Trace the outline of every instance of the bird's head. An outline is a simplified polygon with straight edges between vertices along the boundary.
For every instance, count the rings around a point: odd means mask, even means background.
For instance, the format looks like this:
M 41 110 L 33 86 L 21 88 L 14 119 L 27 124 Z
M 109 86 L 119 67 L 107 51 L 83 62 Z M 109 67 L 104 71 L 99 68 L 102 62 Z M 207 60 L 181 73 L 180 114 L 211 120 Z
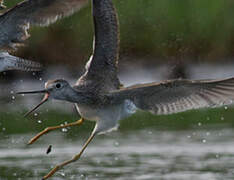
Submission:
M 19 94 L 34 94 L 43 93 L 45 94 L 44 97 L 41 102 L 30 111 L 24 115 L 26 116 L 33 112 L 35 110 L 40 106 L 50 99 L 65 100 L 66 100 L 69 94 L 69 92 L 72 88 L 68 82 L 62 79 L 58 79 L 56 80 L 50 80 L 45 83 L 45 89 L 41 90 L 32 91 L 20 92 L 16 93 Z
M 66 81 L 62 79 L 58 79 L 56 80 L 50 80 L 45 83 L 45 88 L 44 92 L 48 94 L 49 98 L 51 98 L 59 100 L 66 100 L 67 94 L 69 89 L 71 89 L 71 88 L 70 84 Z

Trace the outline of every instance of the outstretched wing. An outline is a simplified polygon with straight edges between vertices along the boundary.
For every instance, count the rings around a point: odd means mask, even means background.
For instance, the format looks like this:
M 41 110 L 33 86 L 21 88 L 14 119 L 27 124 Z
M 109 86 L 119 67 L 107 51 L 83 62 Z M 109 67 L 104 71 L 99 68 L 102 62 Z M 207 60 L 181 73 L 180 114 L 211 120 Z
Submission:
M 168 114 L 180 112 L 192 109 L 195 109 L 207 107 L 214 107 L 231 104 L 234 99 L 234 78 L 228 78 L 230 79 L 218 80 L 171 80 L 159 83 L 146 84 L 129 87 L 121 90 L 116 91 L 111 94 L 116 100 L 127 99 L 133 102 L 137 108 L 144 110 L 149 111 L 155 114 Z
M 117 15 L 114 7 L 113 6 L 112 0 L 92 0 L 93 4 L 93 16 L 95 32 L 94 43 L 94 50 L 93 54 L 90 58 L 86 65 L 86 71 L 84 75 L 78 80 L 77 85 L 82 85 L 94 87 L 97 90 L 105 91 L 110 90 L 118 89 L 120 84 L 117 75 L 117 66 L 119 46 L 119 41 L 118 24 Z
M 34 62 L 17 57 L 11 55 L 6 52 L 0 52 L 0 72 L 4 71 L 13 70 L 30 71 L 40 71 L 42 67 L 41 67 L 40 63 Z
M 22 42 L 29 37 L 27 31 L 31 25 L 47 26 L 48 25 L 55 22 L 58 19 L 63 17 L 68 16 L 79 9 L 86 4 L 87 0 L 25 0 L 6 12 L 0 16 L 0 48 L 3 49 L 15 48 L 18 44 Z

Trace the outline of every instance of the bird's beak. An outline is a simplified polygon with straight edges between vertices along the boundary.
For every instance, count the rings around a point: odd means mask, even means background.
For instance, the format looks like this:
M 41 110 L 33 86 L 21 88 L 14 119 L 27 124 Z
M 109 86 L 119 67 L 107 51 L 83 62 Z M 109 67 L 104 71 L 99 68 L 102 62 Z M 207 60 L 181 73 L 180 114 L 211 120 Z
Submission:
M 48 91 L 46 90 L 38 90 L 40 91 L 35 91 L 21 92 L 16 93 L 19 94 L 32 94 L 41 93 L 45 93 L 45 94 L 41 102 L 31 110 L 24 115 L 25 118 L 27 116 L 34 111 L 43 104 L 49 99 L 49 95 L 50 95 Z

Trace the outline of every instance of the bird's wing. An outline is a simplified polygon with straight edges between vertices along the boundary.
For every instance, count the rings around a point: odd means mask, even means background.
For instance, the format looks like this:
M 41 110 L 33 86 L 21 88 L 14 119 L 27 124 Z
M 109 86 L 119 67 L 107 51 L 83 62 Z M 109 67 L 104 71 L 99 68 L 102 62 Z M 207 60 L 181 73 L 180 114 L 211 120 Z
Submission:
M 11 55 L 6 52 L 0 52 L 0 72 L 4 71 L 13 70 L 31 71 L 40 71 L 42 67 L 41 66 L 39 63 L 34 62 L 17 57 Z
M 95 89 L 99 89 L 104 91 L 109 90 L 118 89 L 120 84 L 117 75 L 117 66 L 119 46 L 119 41 L 118 22 L 117 15 L 115 9 L 113 5 L 112 0 L 92 0 L 93 4 L 93 16 L 95 33 L 94 42 L 94 49 L 93 54 L 90 58 L 86 65 L 86 71 L 84 75 L 78 80 L 77 85 L 87 84 L 91 86 L 95 86 Z
M 134 103 L 137 108 L 144 110 L 149 111 L 155 114 L 168 114 L 180 112 L 192 109 L 195 109 L 207 107 L 214 107 L 231 104 L 234 99 L 234 78 L 228 78 L 230 79 L 216 80 L 171 80 L 159 83 L 146 84 L 129 87 L 124 89 L 111 92 L 111 96 L 112 96 L 117 100 L 122 100 L 126 99 L 130 100 Z
M 63 17 L 68 16 L 78 10 L 86 4 L 87 0 L 25 0 L 14 7 L 10 9 L 4 13 L 0 15 L 0 48 L 4 49 L 15 48 L 18 44 L 22 42 L 29 37 L 27 31 L 31 25 L 47 26 L 48 25 L 55 22 L 58 19 Z

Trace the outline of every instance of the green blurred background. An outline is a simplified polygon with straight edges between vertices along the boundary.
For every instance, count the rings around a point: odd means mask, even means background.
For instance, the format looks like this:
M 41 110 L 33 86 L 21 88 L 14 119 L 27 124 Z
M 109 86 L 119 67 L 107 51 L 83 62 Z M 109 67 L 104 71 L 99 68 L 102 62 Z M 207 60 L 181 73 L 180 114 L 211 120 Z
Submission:
M 218 61 L 232 58 L 234 54 L 234 1 L 230 0 L 182 0 L 178 1 L 170 0 L 113 0 L 119 16 L 121 39 L 120 57 L 132 57 L 127 60 L 134 62 L 141 57 L 146 61 L 176 61 L 179 59 L 184 59 L 196 61 Z M 45 28 L 35 27 L 31 29 L 31 37 L 28 41 L 28 45 L 17 52 L 18 55 L 39 61 L 45 64 L 66 63 L 66 65 L 80 64 L 84 64 L 89 57 L 92 51 L 93 28 L 90 3 L 84 8 L 70 17 L 65 18 L 50 26 Z M 18 1 L 12 0 L 6 0 L 5 4 L 9 7 L 14 5 Z

